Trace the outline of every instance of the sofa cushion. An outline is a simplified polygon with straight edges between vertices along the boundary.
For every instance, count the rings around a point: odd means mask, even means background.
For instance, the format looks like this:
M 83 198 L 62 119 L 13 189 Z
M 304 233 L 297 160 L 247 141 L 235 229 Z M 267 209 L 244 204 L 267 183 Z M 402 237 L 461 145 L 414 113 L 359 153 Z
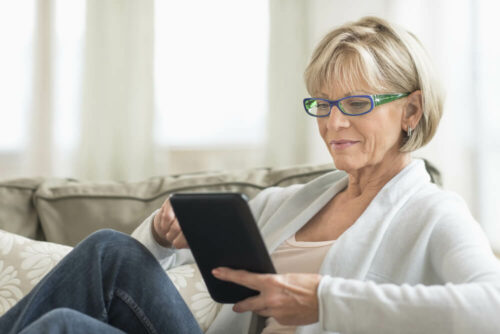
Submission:
M 0 229 L 1 229 L 27 237 L 37 239 L 42 239 L 43 235 L 39 225 L 38 218 L 33 203 L 33 194 L 39 185 L 44 180 L 41 178 L 36 178 L 32 179 L 19 179 L 0 182 Z
M 0 316 L 6 312 L 13 306 L 35 286 L 72 248 L 64 245 L 34 240 L 0 230 Z M 210 296 L 196 264 L 190 264 L 167 270 L 166 273 L 174 284 L 204 332 L 216 316 L 222 305 L 214 301 Z
M 47 241 L 73 246 L 90 234 L 99 229 L 110 228 L 129 234 L 149 215 L 156 209 L 160 207 L 171 192 L 241 192 L 252 198 L 263 189 L 270 186 L 285 186 L 297 183 L 305 183 L 320 175 L 333 170 L 333 165 L 321 165 L 319 166 L 303 166 L 275 169 L 264 168 L 227 172 L 216 172 L 158 177 L 153 177 L 140 182 L 82 182 L 71 180 L 55 180 L 44 182 L 37 190 L 34 196 L 34 201 L 45 236 Z

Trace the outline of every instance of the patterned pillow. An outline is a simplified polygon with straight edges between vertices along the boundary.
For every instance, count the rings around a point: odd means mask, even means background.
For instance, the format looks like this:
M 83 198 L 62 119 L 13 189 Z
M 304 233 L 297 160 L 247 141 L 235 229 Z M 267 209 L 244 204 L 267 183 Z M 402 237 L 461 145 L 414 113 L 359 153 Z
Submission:
M 188 264 L 167 270 L 166 272 L 176 287 L 191 311 L 203 331 L 206 331 L 218 313 L 222 305 L 216 302 L 212 299 L 204 282 L 197 266 L 193 264 Z
M 46 242 L 33 240 L 14 234 L 0 230 L 0 316 L 13 306 L 37 284 L 67 253 L 71 251 L 72 247 Z M 195 317 L 203 331 L 207 329 L 221 308 L 221 304 L 216 303 L 210 296 L 199 271 L 196 265 L 185 265 L 165 271 L 176 287 Z

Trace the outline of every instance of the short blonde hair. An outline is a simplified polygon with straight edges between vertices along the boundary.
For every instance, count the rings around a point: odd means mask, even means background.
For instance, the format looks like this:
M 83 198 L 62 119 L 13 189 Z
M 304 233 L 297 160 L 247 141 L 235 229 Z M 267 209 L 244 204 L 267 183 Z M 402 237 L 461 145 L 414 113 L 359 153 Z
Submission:
M 405 152 L 413 151 L 427 144 L 435 134 L 443 111 L 444 94 L 432 68 L 428 55 L 420 42 L 413 34 L 401 28 L 395 26 L 382 19 L 375 17 L 364 17 L 358 21 L 345 24 L 327 34 L 321 41 L 315 50 L 305 72 L 305 81 L 308 92 L 313 96 L 318 96 L 323 88 L 332 87 L 334 82 L 341 83 L 342 87 L 351 91 L 355 90 L 360 83 L 365 83 L 374 88 L 379 93 L 401 93 L 421 90 L 422 96 L 423 114 L 411 137 L 403 142 L 400 151 Z

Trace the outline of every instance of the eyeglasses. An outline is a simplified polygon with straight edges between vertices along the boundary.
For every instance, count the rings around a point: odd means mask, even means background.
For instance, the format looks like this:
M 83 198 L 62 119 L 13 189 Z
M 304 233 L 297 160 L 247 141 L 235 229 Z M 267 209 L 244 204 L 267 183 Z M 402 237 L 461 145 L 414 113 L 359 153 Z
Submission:
M 411 93 L 401 93 L 399 94 L 367 95 L 357 95 L 349 96 L 336 100 L 330 100 L 318 98 L 306 98 L 303 100 L 304 108 L 308 114 L 314 117 L 326 117 L 330 115 L 332 107 L 336 106 L 344 114 L 350 116 L 358 116 L 366 114 L 373 110 L 377 106 L 394 101 L 407 96 Z

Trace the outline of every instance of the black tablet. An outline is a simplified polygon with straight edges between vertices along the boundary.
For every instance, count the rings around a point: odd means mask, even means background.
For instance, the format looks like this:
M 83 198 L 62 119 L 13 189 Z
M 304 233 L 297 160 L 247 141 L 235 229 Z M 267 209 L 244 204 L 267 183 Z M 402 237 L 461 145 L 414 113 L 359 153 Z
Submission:
M 251 272 L 262 273 L 275 273 L 274 267 L 261 235 L 249 207 L 245 196 L 238 193 L 177 193 L 170 196 L 170 201 L 176 216 L 210 294 L 213 299 L 220 303 L 234 303 L 251 296 L 258 295 L 257 291 L 233 283 L 220 280 L 214 277 L 211 272 L 215 268 L 223 266 L 235 269 L 243 269 Z

